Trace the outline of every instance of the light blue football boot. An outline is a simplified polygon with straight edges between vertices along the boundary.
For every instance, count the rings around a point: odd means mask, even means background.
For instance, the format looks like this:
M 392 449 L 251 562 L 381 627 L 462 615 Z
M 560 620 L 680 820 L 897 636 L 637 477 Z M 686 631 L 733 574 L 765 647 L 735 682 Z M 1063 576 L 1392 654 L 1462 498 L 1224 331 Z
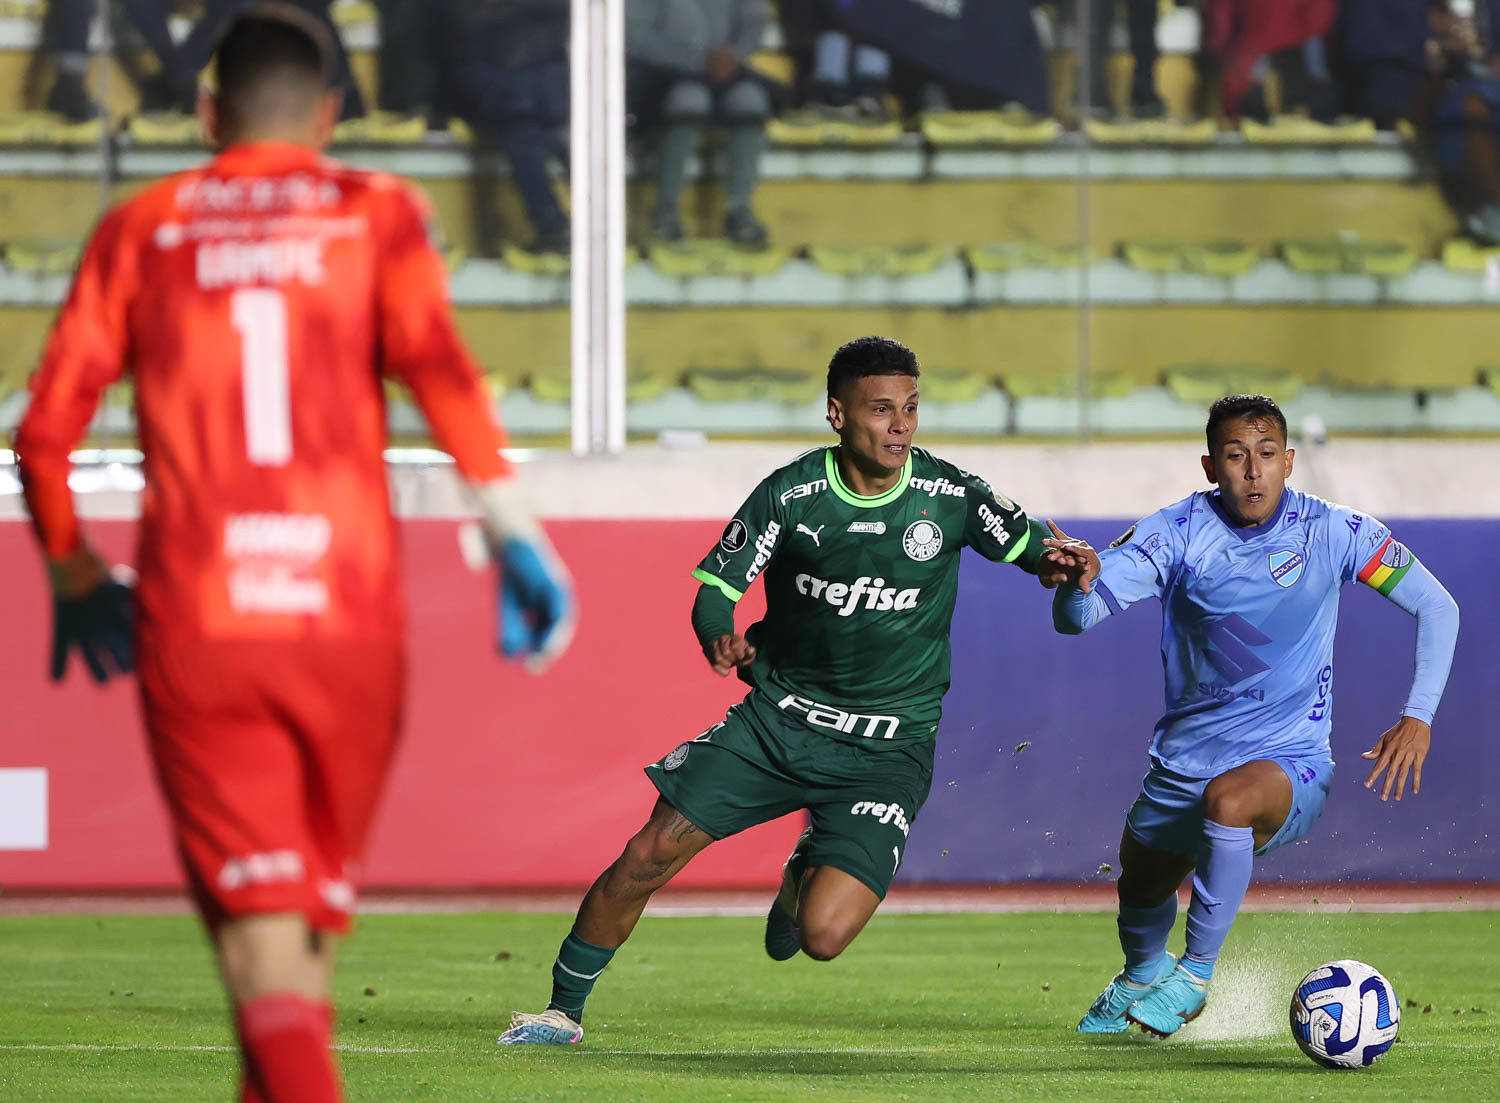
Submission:
M 1147 987 L 1135 986 L 1126 982 L 1123 972 L 1118 973 L 1094 1001 L 1077 1026 L 1077 1032 L 1088 1034 L 1115 1034 L 1127 1031 L 1130 1025 L 1125 1013 L 1134 1003 L 1171 975 L 1178 959 L 1166 952 L 1158 976 Z
M 558 1008 L 550 1008 L 539 1014 L 516 1012 L 512 1014 L 510 1028 L 498 1038 L 498 1045 L 561 1045 L 577 1043 L 583 1039 L 583 1028 Z
M 1205 1007 L 1207 981 L 1195 976 L 1179 964 L 1166 979 L 1160 981 L 1144 996 L 1132 1003 L 1125 1016 L 1148 1033 L 1163 1037 L 1170 1035 L 1199 1016 Z

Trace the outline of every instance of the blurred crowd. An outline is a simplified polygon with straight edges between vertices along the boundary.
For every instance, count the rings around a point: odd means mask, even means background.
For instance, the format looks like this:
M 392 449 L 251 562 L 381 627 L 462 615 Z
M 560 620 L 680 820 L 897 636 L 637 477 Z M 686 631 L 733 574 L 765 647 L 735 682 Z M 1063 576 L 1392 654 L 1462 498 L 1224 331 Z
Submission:
M 1034 120 L 1067 103 L 1064 122 L 1092 119 L 1132 122 L 1213 117 L 1230 120 L 1296 113 L 1330 125 L 1349 117 L 1373 120 L 1381 129 L 1410 128 L 1471 233 L 1500 243 L 1500 0 L 924 0 L 626 0 L 627 103 L 638 159 L 657 185 L 649 222 L 652 239 L 671 242 L 684 237 L 680 206 L 691 162 L 708 132 L 722 156 L 723 237 L 747 248 L 765 244 L 768 234 L 751 206 L 767 123 L 774 115 L 795 126 L 830 122 L 889 127 L 935 112 L 981 109 Z M 568 221 L 552 181 L 567 153 L 569 0 L 374 0 L 381 25 L 375 103 L 366 105 L 341 54 L 337 78 L 344 87 L 346 118 L 374 109 L 425 118 L 435 130 L 461 118 L 480 144 L 504 151 L 534 233 L 533 249 L 567 252 Z M 134 73 L 144 111 L 188 111 L 220 27 L 249 0 L 113 0 L 117 20 L 156 60 Z M 86 82 L 88 28 L 98 0 L 50 0 L 39 56 L 52 64 L 46 107 L 77 120 L 96 113 Z M 1158 82 L 1158 51 L 1163 41 L 1193 56 L 1197 100 L 1166 106 Z M 1078 69 L 1056 63 L 1058 51 L 1084 48 L 1088 62 Z M 331 0 L 289 0 L 330 23 Z M 1130 55 L 1128 82 L 1112 82 L 1122 45 Z M 173 14 L 194 20 L 185 38 L 168 33 Z

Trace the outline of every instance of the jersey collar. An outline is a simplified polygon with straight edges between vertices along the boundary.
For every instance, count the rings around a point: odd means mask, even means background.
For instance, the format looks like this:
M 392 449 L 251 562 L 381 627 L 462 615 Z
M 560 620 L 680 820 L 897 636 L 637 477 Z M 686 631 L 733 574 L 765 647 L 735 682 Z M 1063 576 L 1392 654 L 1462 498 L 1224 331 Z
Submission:
M 216 169 L 229 172 L 269 173 L 300 168 L 311 170 L 323 163 L 326 157 L 321 151 L 310 147 L 284 142 L 265 141 L 241 143 L 225 147 L 214 159 L 213 164 Z
M 1207 501 L 1212 510 L 1230 532 L 1242 541 L 1251 540 L 1277 529 L 1282 516 L 1287 506 L 1291 492 L 1289 488 L 1284 487 L 1275 512 L 1262 524 L 1255 526 L 1247 526 L 1237 525 L 1220 503 L 1220 493 L 1216 490 L 1208 494 Z
M 910 484 L 913 461 L 913 453 L 909 450 L 898 481 L 888 490 L 875 496 L 861 496 L 849 489 L 842 479 L 835 456 L 836 446 L 829 446 L 825 452 L 825 468 L 829 487 L 838 498 L 847 504 L 861 508 L 870 508 L 884 506 L 894 501 L 904 493 Z

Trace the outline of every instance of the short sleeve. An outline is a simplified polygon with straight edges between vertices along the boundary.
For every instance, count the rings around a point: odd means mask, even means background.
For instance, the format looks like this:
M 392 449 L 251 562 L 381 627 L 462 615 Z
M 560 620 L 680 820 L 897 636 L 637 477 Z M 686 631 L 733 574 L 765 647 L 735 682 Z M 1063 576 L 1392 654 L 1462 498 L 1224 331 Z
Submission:
M 1381 557 L 1393 541 L 1389 528 L 1375 518 L 1338 505 L 1330 504 L 1326 518 L 1327 544 L 1333 568 L 1342 582 L 1367 581 L 1380 564 Z M 1408 551 L 1404 558 L 1411 559 Z
M 783 539 L 786 515 L 777 491 L 777 482 L 773 476 L 761 482 L 726 525 L 719 540 L 692 573 L 703 584 L 714 586 L 736 603 L 740 600 L 750 585 L 772 561 Z
M 982 478 L 961 471 L 961 477 L 965 487 L 966 511 L 964 543 L 992 562 L 1012 562 L 1023 554 L 1031 540 L 1029 520 L 1025 512 L 1012 500 L 995 490 Z
M 1100 553 L 1101 572 L 1094 586 L 1112 613 L 1116 614 L 1136 603 L 1151 597 L 1163 597 L 1180 561 L 1185 542 L 1177 527 L 1165 512 L 1158 512 L 1133 525 Z

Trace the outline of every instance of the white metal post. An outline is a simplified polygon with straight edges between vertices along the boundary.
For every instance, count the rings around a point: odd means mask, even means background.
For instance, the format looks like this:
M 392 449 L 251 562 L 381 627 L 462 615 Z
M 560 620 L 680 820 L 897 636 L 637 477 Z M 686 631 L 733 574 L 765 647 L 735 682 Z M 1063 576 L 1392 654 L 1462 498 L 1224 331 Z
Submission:
M 625 442 L 624 273 L 625 208 L 624 177 L 624 0 L 571 0 L 571 41 L 570 176 L 572 236 L 571 309 L 572 448 L 576 455 L 622 451 Z

